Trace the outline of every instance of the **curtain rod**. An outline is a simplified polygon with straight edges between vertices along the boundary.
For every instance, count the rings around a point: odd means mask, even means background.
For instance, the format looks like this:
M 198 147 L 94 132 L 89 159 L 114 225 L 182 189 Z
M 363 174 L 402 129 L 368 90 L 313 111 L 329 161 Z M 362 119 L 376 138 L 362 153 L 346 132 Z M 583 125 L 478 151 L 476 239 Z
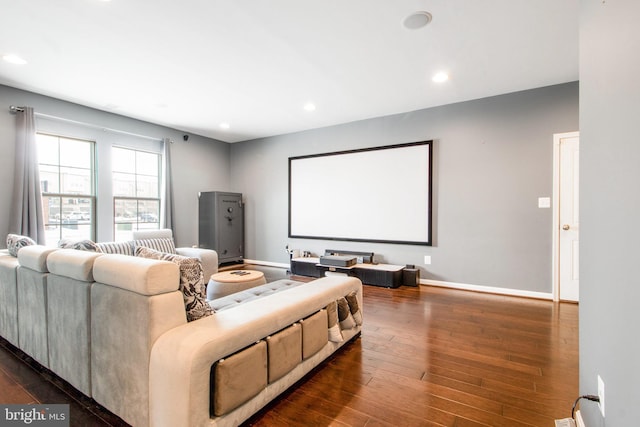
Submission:
M 167 141 L 173 144 L 173 140 L 166 138 L 161 138 L 144 135 L 107 127 L 97 125 L 90 123 L 60 117 L 42 113 L 34 112 L 35 116 L 39 117 L 63 122 L 88 127 L 106 132 L 110 132 L 156 141 Z M 9 108 L 10 113 L 24 112 L 25 106 L 17 106 L 11 105 Z

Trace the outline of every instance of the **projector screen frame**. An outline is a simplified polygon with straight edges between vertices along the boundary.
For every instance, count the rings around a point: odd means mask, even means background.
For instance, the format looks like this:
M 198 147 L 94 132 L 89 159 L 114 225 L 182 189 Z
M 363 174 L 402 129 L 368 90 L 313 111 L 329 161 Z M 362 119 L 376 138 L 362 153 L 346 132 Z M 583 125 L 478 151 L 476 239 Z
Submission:
M 433 156 L 433 140 L 397 144 L 323 153 L 289 157 L 288 162 L 288 238 L 346 241 L 414 245 L 427 246 L 432 246 L 432 198 Z M 427 195 L 426 202 L 427 206 L 424 210 L 426 229 L 426 238 L 413 240 L 409 239 L 380 238 L 374 237 L 368 238 L 345 236 L 337 236 L 317 233 L 303 234 L 292 232 L 293 208 L 296 201 L 292 199 L 292 187 L 293 183 L 292 166 L 294 162 L 301 160 L 332 156 L 355 155 L 362 153 L 385 150 L 399 150 L 418 146 L 426 146 L 427 152 L 426 171 L 421 171 L 420 175 L 427 180 L 426 187 Z M 356 178 L 348 191 L 356 192 L 358 187 L 367 184 Z M 335 191 L 346 191 L 343 189 L 336 189 Z M 380 169 L 381 173 L 385 171 Z

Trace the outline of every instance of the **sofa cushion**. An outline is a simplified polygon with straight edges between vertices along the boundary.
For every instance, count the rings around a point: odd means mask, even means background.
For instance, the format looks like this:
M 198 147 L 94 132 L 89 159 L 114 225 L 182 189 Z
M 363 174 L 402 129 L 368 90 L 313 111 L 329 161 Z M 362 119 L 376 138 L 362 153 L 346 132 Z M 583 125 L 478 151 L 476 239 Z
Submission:
M 96 243 L 97 248 L 99 248 L 103 253 L 112 254 L 118 254 L 132 256 L 134 255 L 134 246 L 133 241 L 125 241 L 121 242 L 116 242 Z
M 296 367 L 302 360 L 302 329 L 299 323 L 294 324 L 266 338 L 268 359 L 268 383 L 273 383 L 284 376 Z
M 50 273 L 60 276 L 62 276 L 85 282 L 94 282 L 93 270 L 94 260 L 103 254 L 97 252 L 71 249 L 61 249 L 50 254 L 47 258 L 47 266 Z
M 53 252 L 58 250 L 58 248 L 52 248 L 39 245 L 32 245 L 30 246 L 26 246 L 20 249 L 18 253 L 18 259 L 21 267 L 25 267 L 31 270 L 42 273 L 48 273 L 47 261 L 47 257 Z
M 173 233 L 171 229 L 140 229 L 138 230 L 132 230 L 133 240 L 139 240 L 157 238 L 169 238 L 173 239 Z
M 16 257 L 19 250 L 25 246 L 36 245 L 36 242 L 32 239 L 28 237 L 15 234 L 8 234 L 6 241 L 7 248 L 9 252 L 12 256 Z
M 337 300 L 338 321 L 341 329 L 351 329 L 357 325 L 351 313 L 347 300 L 344 297 Z
M 183 294 L 188 322 L 212 315 L 214 311 L 206 301 L 206 290 L 203 282 L 202 265 L 198 259 L 186 257 L 180 255 L 165 253 L 145 247 L 137 246 L 135 252 L 136 256 L 141 257 L 173 262 L 179 266 L 180 272 L 180 289 Z
M 151 238 L 149 239 L 134 240 L 134 250 L 140 247 L 148 248 L 164 253 L 172 254 L 176 254 L 176 250 L 174 242 L 172 238 Z
M 58 247 L 64 249 L 70 249 L 101 253 L 103 252 L 99 246 L 94 242 L 88 239 L 80 240 L 67 239 L 63 239 L 58 242 Z
M 340 342 L 345 341 L 341 331 L 338 321 L 337 302 L 333 301 L 328 304 L 326 308 L 328 321 L 328 337 L 330 341 L 335 342 Z
M 267 346 L 264 340 L 259 342 L 235 354 L 220 360 L 211 369 L 211 381 L 212 387 L 210 407 L 215 416 L 221 416 L 231 411 L 255 396 L 267 386 Z
M 362 325 L 363 321 L 362 315 L 357 298 L 357 292 L 353 291 L 345 297 L 348 303 L 350 311 L 357 325 Z
M 286 279 L 280 279 L 266 284 L 228 295 L 224 297 L 208 301 L 208 303 L 216 312 L 236 307 L 250 301 L 254 300 L 304 284 L 303 282 Z
M 174 263 L 118 254 L 106 254 L 95 259 L 93 271 L 94 281 L 147 296 L 172 292 L 178 290 L 179 278 L 179 267 Z
M 314 314 L 303 319 L 299 322 L 302 326 L 302 357 L 305 361 L 307 359 L 319 351 L 327 344 L 328 339 L 327 327 L 328 323 L 327 313 L 325 309 L 322 309 Z

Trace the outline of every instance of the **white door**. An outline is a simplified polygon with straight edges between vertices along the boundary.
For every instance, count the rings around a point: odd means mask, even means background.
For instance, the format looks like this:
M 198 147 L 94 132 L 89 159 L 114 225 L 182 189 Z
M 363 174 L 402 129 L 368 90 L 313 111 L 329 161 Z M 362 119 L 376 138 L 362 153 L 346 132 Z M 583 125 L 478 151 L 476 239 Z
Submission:
M 559 284 L 559 300 L 579 301 L 579 172 L 579 137 L 575 132 L 560 138 L 559 155 L 559 209 L 558 218 L 559 258 L 558 262 Z

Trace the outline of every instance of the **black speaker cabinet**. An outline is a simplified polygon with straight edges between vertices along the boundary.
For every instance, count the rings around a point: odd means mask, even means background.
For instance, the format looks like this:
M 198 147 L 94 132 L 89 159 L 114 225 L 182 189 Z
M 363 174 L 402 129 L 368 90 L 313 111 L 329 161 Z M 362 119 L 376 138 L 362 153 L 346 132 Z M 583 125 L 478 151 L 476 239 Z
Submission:
M 215 192 L 201 192 L 199 196 L 199 247 L 216 250 L 220 264 L 239 261 L 243 261 L 244 221 L 244 207 L 241 193 Z
M 403 284 L 406 286 L 413 286 L 415 287 L 419 285 L 420 277 L 420 270 L 415 268 L 403 268 Z

